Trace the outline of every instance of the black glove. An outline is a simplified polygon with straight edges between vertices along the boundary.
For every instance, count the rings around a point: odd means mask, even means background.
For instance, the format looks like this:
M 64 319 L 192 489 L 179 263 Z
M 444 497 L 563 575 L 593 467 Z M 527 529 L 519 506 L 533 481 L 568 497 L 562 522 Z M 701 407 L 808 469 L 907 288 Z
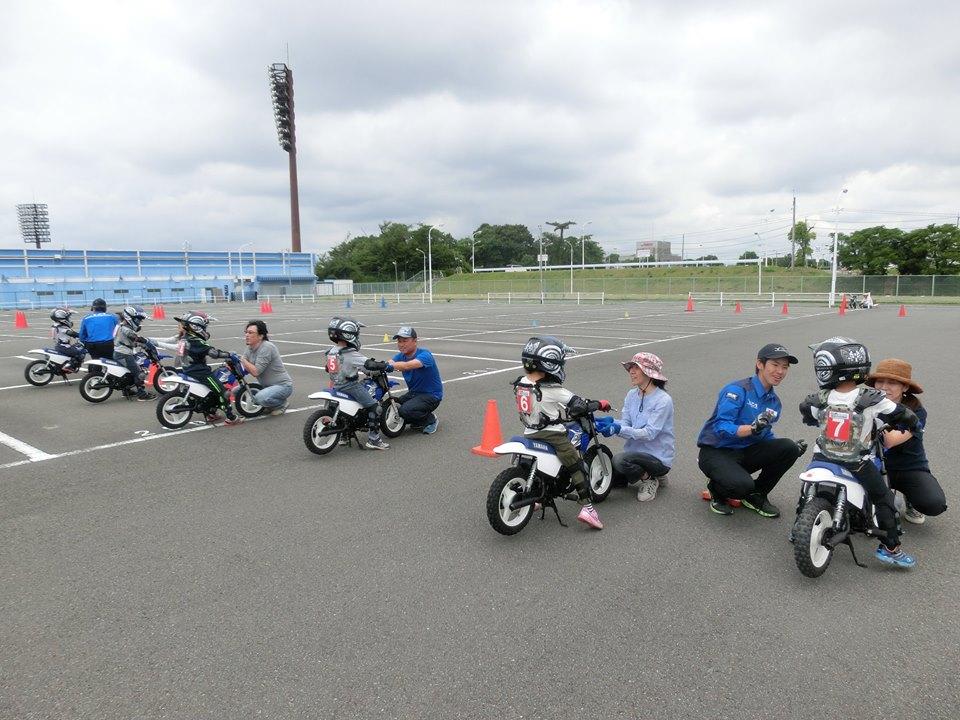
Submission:
M 771 425 L 773 414 L 771 410 L 766 410 L 759 414 L 751 425 L 751 434 L 756 435 L 760 434 Z
M 800 403 L 799 408 L 802 418 L 804 424 L 815 427 L 819 425 L 817 420 L 812 413 L 812 408 L 822 409 L 818 394 L 810 394 Z
M 79 333 L 73 330 L 67 330 L 65 334 L 69 337 L 75 338 L 79 337 Z
M 878 415 L 882 420 L 887 423 L 896 430 L 908 431 L 917 435 L 920 431 L 920 426 L 919 419 L 913 411 L 906 407 L 898 404 L 897 408 L 889 413 Z
M 364 369 L 373 372 L 386 372 L 387 363 L 382 361 L 378 361 L 372 358 L 370 358 L 365 361 L 364 365 Z
M 807 451 L 808 447 L 806 440 L 800 439 L 795 441 L 798 449 L 798 457 L 803 455 Z

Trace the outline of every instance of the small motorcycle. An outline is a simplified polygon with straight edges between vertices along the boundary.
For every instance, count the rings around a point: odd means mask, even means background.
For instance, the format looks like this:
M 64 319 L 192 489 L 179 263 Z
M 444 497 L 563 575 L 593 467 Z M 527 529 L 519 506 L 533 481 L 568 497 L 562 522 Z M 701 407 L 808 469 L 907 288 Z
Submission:
M 168 429 L 178 429 L 188 425 L 194 413 L 200 413 L 206 417 L 216 415 L 220 407 L 218 395 L 212 387 L 182 373 L 177 376 L 175 389 L 165 393 L 158 398 L 156 408 L 156 415 L 159 422 Z M 260 389 L 260 384 L 246 381 L 246 372 L 238 356 L 233 353 L 217 371 L 215 375 L 233 397 L 233 403 L 238 413 L 248 418 L 257 416 L 263 413 L 263 407 L 256 404 L 253 398 L 254 393 Z
M 564 525 L 555 502 L 557 498 L 576 498 L 576 493 L 569 472 L 561 463 L 553 447 L 545 442 L 521 436 L 513 436 L 509 441 L 492 449 L 496 454 L 512 456 L 512 465 L 497 475 L 488 492 L 486 506 L 488 520 L 493 529 L 504 535 L 512 535 L 520 532 L 532 518 L 535 503 L 540 505 L 542 520 L 548 507 L 552 509 L 561 525 Z M 589 401 L 589 412 L 566 425 L 569 439 L 582 455 L 594 504 L 605 500 L 611 491 L 613 472 L 611 451 L 599 441 L 594 414 L 601 406 L 600 401 Z
M 27 382 L 38 387 L 47 385 L 57 376 L 68 382 L 68 376 L 80 371 L 80 362 L 75 368 L 73 364 L 75 358 L 61 354 L 56 348 L 29 349 L 30 354 L 42 355 L 43 359 L 33 360 L 25 368 L 24 375 Z M 77 343 L 74 347 L 83 352 L 77 360 L 81 361 L 86 354 L 86 349 L 82 343 Z
M 331 452 L 342 438 L 350 444 L 355 440 L 360 448 L 362 445 L 355 433 L 367 430 L 367 411 L 349 395 L 332 388 L 308 395 L 308 398 L 323 400 L 323 406 L 310 415 L 303 428 L 303 439 L 306 446 L 313 453 L 323 455 Z M 401 417 L 396 399 L 402 393 L 393 389 L 400 384 L 389 379 L 385 370 L 364 370 L 369 376 L 363 383 L 380 406 L 380 428 L 382 433 L 391 439 L 397 437 L 405 430 L 406 421 Z
M 113 360 L 104 358 L 88 359 L 83 365 L 87 371 L 80 383 L 79 392 L 84 399 L 92 403 L 99 403 L 108 399 L 115 390 L 120 390 L 125 398 L 130 399 L 135 395 L 135 385 L 133 376 L 126 366 Z M 138 353 L 138 362 L 144 372 L 149 374 L 151 365 L 155 365 L 152 384 L 156 390 L 162 392 L 169 382 L 178 375 L 173 368 L 162 365 L 161 360 L 170 358 L 165 355 L 161 356 L 153 343 L 149 343 L 144 346 L 142 353 Z
M 849 471 L 839 464 L 814 459 L 799 476 L 802 482 L 798 511 L 791 535 L 795 561 L 801 573 L 812 578 L 821 576 L 829 565 L 837 546 L 844 544 L 849 547 L 855 563 L 861 567 L 867 567 L 858 560 L 851 538 L 852 534 L 859 533 L 880 539 L 887 534 L 878 527 L 874 508 L 863 487 Z M 873 452 L 885 483 L 889 484 L 883 457 L 882 434 L 889 426 L 884 425 L 878 429 L 873 442 Z

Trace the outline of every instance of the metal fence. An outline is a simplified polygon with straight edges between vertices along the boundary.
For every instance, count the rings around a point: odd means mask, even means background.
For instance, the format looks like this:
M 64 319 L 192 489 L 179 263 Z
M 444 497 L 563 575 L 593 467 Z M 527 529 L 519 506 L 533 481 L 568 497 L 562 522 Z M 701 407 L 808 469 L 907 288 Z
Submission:
M 607 298 L 627 297 L 632 298 L 711 293 L 763 294 L 776 293 L 830 293 L 831 278 L 827 275 L 805 276 L 770 273 L 762 275 L 687 277 L 631 277 L 617 278 L 577 275 L 573 279 L 552 275 L 544 277 L 542 291 L 553 293 L 603 293 Z M 858 294 L 869 292 L 876 297 L 960 297 L 960 275 L 912 276 L 860 276 L 842 275 L 837 278 L 837 293 Z M 512 273 L 509 279 L 482 274 L 455 276 L 434 282 L 434 295 L 486 298 L 487 293 L 508 293 L 541 292 L 539 273 Z M 379 283 L 355 283 L 354 292 L 369 294 L 421 293 L 426 291 L 425 284 L 420 280 Z

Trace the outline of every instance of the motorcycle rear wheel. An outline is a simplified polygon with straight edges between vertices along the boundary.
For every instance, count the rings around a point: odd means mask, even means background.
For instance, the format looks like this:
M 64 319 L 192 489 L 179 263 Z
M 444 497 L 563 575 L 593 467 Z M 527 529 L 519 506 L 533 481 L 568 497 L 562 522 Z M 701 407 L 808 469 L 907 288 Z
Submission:
M 156 404 L 156 415 L 159 422 L 168 429 L 179 429 L 184 427 L 191 421 L 193 409 L 180 389 L 162 394 Z
M 43 360 L 35 360 L 27 365 L 24 371 L 24 376 L 28 383 L 37 387 L 44 386 L 50 383 L 54 377 L 54 373 L 48 365 L 47 361 Z
M 114 390 L 109 384 L 103 375 L 95 372 L 90 372 L 85 375 L 80 384 L 79 391 L 82 397 L 89 402 L 94 403 L 99 403 L 108 399 Z
M 832 503 L 825 498 L 817 497 L 807 502 L 797 518 L 794 530 L 794 556 L 798 568 L 806 577 L 817 578 L 825 572 L 832 558 L 834 550 L 822 544 L 823 537 L 827 530 L 832 528 L 833 518 L 832 514 L 833 508 Z
M 527 476 L 526 472 L 517 465 L 506 469 L 497 475 L 489 489 L 486 504 L 487 517 L 492 528 L 503 535 L 511 535 L 519 533 L 527 524 L 533 515 L 533 505 L 527 505 L 515 511 L 510 510 L 509 506 L 515 496 L 523 491 Z
M 333 412 L 325 407 L 312 413 L 305 423 L 303 430 L 303 439 L 306 446 L 311 452 L 320 455 L 327 454 L 337 447 L 343 429 L 341 420 L 335 425 L 329 422 L 333 416 Z M 337 430 L 341 431 L 321 435 L 324 431 Z M 324 418 L 328 419 L 328 422 L 324 423 Z
M 612 465 L 612 453 L 606 446 L 591 446 L 584 455 L 584 461 L 588 469 L 588 480 L 592 495 L 592 502 L 597 503 L 603 502 L 610 494 L 612 487 L 613 472 Z

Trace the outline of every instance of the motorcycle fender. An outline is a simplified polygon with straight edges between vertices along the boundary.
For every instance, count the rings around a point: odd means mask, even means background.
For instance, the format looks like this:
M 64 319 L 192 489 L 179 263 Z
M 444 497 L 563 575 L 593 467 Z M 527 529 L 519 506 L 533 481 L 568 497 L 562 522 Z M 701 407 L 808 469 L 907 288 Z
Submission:
M 864 507 L 866 497 L 864 489 L 858 482 L 837 476 L 826 468 L 811 468 L 800 474 L 800 479 L 806 483 L 842 486 L 846 487 L 847 502 L 854 507 L 860 508 Z
M 356 417 L 363 407 L 360 404 L 354 401 L 335 396 L 327 391 L 322 391 L 308 395 L 308 399 L 318 399 L 327 401 L 328 406 L 339 407 L 340 412 L 350 417 Z
M 107 375 L 118 377 L 122 377 L 130 373 L 129 372 L 126 367 L 112 363 L 105 363 L 98 359 L 87 361 L 86 365 L 92 367 L 99 369 Z
M 500 445 L 493 448 L 493 452 L 502 455 L 519 455 L 533 459 L 537 466 L 538 471 L 548 476 L 553 477 L 558 477 L 562 466 L 558 457 L 552 454 L 542 454 L 531 450 L 521 443 L 511 441 Z

